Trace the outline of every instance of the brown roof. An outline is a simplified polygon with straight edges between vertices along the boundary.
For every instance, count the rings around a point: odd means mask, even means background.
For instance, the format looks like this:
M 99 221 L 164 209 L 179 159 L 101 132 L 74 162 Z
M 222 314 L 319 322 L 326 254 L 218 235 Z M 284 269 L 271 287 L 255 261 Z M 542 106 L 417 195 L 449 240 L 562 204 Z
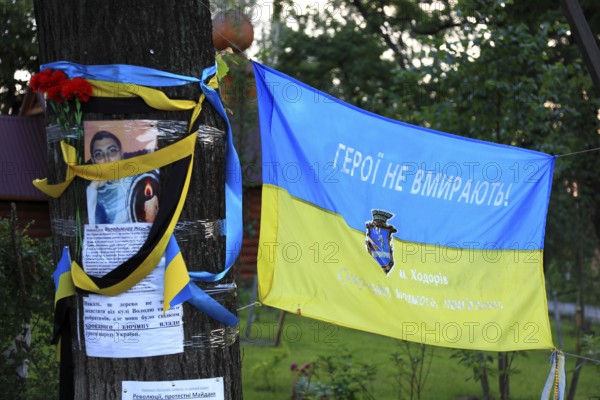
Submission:
M 32 185 L 32 180 L 36 178 L 44 178 L 47 174 L 47 150 L 44 116 L 30 117 L 0 115 L 0 199 L 11 200 L 47 200 L 47 197 Z

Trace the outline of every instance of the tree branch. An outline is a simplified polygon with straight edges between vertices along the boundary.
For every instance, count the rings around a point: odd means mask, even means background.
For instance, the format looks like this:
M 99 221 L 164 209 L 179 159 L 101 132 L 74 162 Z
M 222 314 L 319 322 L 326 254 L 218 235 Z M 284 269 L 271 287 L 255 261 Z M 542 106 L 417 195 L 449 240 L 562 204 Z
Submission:
M 352 0 L 351 2 L 356 8 L 364 19 L 371 31 L 377 35 L 381 36 L 386 44 L 390 50 L 392 50 L 398 59 L 399 65 L 404 69 L 406 69 L 406 62 L 405 58 L 398 45 L 395 44 L 392 39 L 388 33 L 384 31 L 384 23 L 380 24 L 373 21 L 373 16 L 369 12 L 365 6 L 358 0 Z M 384 14 L 383 16 L 383 22 L 387 22 Z M 400 45 L 402 43 L 400 38 Z

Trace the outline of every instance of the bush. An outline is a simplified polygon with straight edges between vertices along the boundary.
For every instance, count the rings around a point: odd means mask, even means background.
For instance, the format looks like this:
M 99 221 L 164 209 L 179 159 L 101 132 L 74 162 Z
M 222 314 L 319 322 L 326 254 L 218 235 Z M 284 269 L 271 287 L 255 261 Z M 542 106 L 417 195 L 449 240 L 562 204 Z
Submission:
M 291 369 L 294 373 L 292 399 L 297 400 L 347 400 L 374 399 L 372 392 L 372 384 L 377 373 L 376 367 L 367 363 L 355 364 L 352 359 L 352 354 L 346 350 L 329 356 L 320 356 L 315 362 L 307 364 L 299 369 L 293 365 Z
M 52 276 L 53 267 L 51 246 L 49 240 L 34 240 L 27 235 L 27 229 L 19 230 L 10 220 L 0 219 L 0 295 L 0 304 L 2 308 L 3 322 L 0 326 L 0 385 L 3 389 L 2 398 L 35 400 L 48 398 L 50 393 L 58 393 L 58 365 L 56 358 L 55 346 L 50 344 L 53 325 L 52 319 L 54 292 Z

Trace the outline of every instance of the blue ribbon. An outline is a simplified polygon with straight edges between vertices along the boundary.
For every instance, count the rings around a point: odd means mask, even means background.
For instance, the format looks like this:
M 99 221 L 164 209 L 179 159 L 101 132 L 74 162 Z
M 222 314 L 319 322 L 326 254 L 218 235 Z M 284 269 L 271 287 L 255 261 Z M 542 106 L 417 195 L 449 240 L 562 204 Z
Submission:
M 243 233 L 242 216 L 242 193 L 241 170 L 238 156 L 233 145 L 233 139 L 231 127 L 227 115 L 217 91 L 204 82 L 218 71 L 216 64 L 203 70 L 201 79 L 167 72 L 145 67 L 121 64 L 99 65 L 84 65 L 63 61 L 57 61 L 40 66 L 41 70 L 50 69 L 60 69 L 70 78 L 81 77 L 86 79 L 134 84 L 152 87 L 177 86 L 193 83 L 199 83 L 202 91 L 206 98 L 224 120 L 227 126 L 226 163 L 226 180 L 225 184 L 226 204 L 226 213 L 227 217 L 225 223 L 226 245 L 226 253 L 225 268 L 222 272 L 215 274 L 202 271 L 189 273 L 191 281 L 215 282 L 223 278 L 233 265 L 240 251 Z M 184 301 L 188 302 L 217 320 L 231 326 L 238 323 L 239 319 L 191 282 L 187 287 L 178 294 L 172 303 L 177 304 Z M 171 248 L 170 254 L 176 255 L 175 249 Z
M 194 283 L 192 281 L 214 282 L 219 280 L 227 274 L 229 267 L 227 269 L 217 274 L 213 274 L 206 272 L 191 272 L 189 277 L 193 280 L 180 291 L 170 303 L 171 307 L 186 301 L 212 318 L 228 326 L 234 326 L 239 323 L 239 318 L 207 294 Z M 181 252 L 174 235 L 172 235 L 167 246 L 165 253 L 166 264 L 165 268 L 169 268 L 171 261 Z M 192 274 L 196 275 L 196 278 L 192 278 Z
M 206 98 L 224 120 L 227 128 L 226 149 L 226 211 L 228 215 L 232 215 L 234 218 L 227 218 L 225 222 L 226 240 L 226 272 L 234 263 L 239 253 L 242 241 L 243 232 L 242 215 L 242 193 L 241 170 L 239 159 L 233 144 L 232 130 L 227 115 L 220 98 L 216 90 L 210 87 L 205 82 L 218 71 L 216 63 L 214 66 L 204 69 L 202 73 L 201 89 Z
M 175 74 L 146 67 L 121 64 L 99 65 L 84 65 L 73 63 L 66 61 L 57 61 L 40 66 L 40 70 L 51 69 L 57 69 L 62 70 L 69 78 L 79 77 L 92 80 L 106 81 L 133 84 L 153 87 L 168 86 L 178 86 L 188 84 L 201 82 L 198 78 Z

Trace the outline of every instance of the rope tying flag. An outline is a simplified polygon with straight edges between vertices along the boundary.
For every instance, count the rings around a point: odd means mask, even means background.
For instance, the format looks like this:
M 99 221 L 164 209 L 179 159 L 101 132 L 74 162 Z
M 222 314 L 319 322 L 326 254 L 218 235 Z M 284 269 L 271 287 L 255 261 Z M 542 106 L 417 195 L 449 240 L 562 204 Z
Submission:
M 552 353 L 551 360 L 551 369 L 541 396 L 541 400 L 546 400 L 550 399 L 550 394 L 552 391 L 554 400 L 563 400 L 565 392 L 566 384 L 565 361 L 564 354 L 560 351 L 556 350 Z

